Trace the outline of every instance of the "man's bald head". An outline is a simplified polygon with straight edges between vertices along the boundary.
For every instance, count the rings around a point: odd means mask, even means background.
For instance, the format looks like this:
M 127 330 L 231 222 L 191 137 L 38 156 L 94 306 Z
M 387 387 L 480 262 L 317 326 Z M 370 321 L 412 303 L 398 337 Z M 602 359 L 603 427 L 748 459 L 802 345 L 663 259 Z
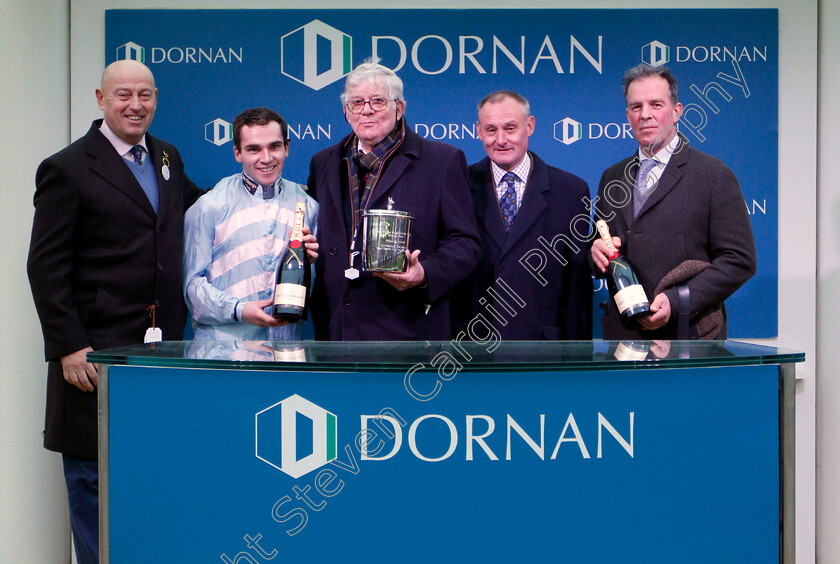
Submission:
M 154 86 L 154 76 L 150 69 L 144 64 L 134 60 L 118 60 L 106 66 L 101 79 L 100 89 L 105 91 L 108 83 L 118 79 L 129 74 L 133 76 L 145 76 L 148 81 Z
M 139 62 L 131 60 L 120 60 L 108 65 L 103 73 L 100 88 L 95 92 L 100 109 L 104 112 L 105 122 L 116 135 L 128 143 L 137 144 L 142 140 L 153 119 L 157 101 L 157 91 L 152 73 L 148 67 Z

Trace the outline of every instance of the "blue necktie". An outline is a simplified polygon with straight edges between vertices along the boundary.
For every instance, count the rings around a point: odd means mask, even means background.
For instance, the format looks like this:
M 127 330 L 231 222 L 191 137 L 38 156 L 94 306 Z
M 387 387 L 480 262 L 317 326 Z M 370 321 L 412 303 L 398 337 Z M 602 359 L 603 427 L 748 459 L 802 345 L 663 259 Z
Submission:
M 504 222 L 505 222 L 507 231 L 509 231 L 516 214 L 516 193 L 514 184 L 516 176 L 512 172 L 508 172 L 502 177 L 502 181 L 506 183 L 506 190 L 499 201 L 500 208 Z
M 135 145 L 130 149 L 130 153 L 133 155 L 134 161 L 138 166 L 142 166 L 142 157 L 144 149 L 141 145 Z
M 655 159 L 642 159 L 637 174 L 634 193 L 634 217 L 638 216 L 647 199 L 656 187 L 656 182 L 648 187 L 648 174 L 659 162 Z

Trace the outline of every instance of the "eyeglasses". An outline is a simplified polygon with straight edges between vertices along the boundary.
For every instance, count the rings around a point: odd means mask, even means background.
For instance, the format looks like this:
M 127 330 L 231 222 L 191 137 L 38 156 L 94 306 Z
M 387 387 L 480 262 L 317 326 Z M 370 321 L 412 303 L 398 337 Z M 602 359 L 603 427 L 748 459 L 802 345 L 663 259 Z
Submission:
M 353 114 L 361 114 L 366 104 L 370 106 L 371 110 L 375 112 L 380 112 L 387 108 L 389 102 L 397 100 L 392 100 L 376 97 L 369 100 L 357 99 L 351 99 L 346 105 L 348 111 Z

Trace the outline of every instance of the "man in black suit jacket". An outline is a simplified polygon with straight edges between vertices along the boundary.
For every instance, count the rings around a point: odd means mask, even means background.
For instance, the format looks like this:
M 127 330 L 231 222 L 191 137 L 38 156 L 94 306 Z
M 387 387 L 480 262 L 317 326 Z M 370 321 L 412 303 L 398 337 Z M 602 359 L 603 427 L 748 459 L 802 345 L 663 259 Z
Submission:
M 465 156 L 461 150 L 441 142 L 424 139 L 412 131 L 404 117 L 403 81 L 388 68 L 370 61 L 359 66 L 347 76 L 342 100 L 346 118 L 353 131 L 348 137 L 312 157 L 308 186 L 319 203 L 319 240 L 321 252 L 315 266 L 311 310 L 317 340 L 448 340 L 450 336 L 450 294 L 455 285 L 474 269 L 480 253 L 478 237 L 469 202 Z M 407 272 L 361 272 L 360 210 L 391 209 L 414 215 Z
M 676 80 L 667 68 L 642 64 L 627 71 L 623 79 L 627 116 L 640 149 L 634 154 L 603 172 L 595 205 L 597 215 L 607 220 L 614 243 L 630 261 L 649 299 L 651 312 L 623 325 L 615 301 L 611 300 L 602 321 L 604 339 L 667 339 L 697 337 L 697 321 L 720 309 L 722 324 L 705 338 L 726 339 L 725 300 L 755 273 L 756 255 L 751 226 L 738 182 L 732 171 L 719 160 L 689 146 L 675 129 L 683 108 L 678 101 Z M 689 279 L 681 291 L 674 285 L 654 295 L 657 286 L 667 274 L 688 260 L 706 262 L 706 267 Z M 596 238 L 591 247 L 591 258 L 596 276 L 603 276 L 609 262 L 605 244 Z M 689 328 L 687 336 L 677 332 L 681 317 Z
M 581 178 L 547 165 L 536 155 L 528 150 L 528 141 L 535 128 L 535 117 L 531 114 L 528 100 L 513 91 L 497 91 L 485 96 L 478 105 L 477 131 L 488 157 L 469 167 L 470 189 L 482 244 L 482 257 L 476 270 L 461 286 L 453 302 L 456 336 L 462 329 L 471 340 L 486 340 L 487 327 L 492 326 L 499 338 L 519 340 L 566 339 L 589 340 L 592 336 L 592 278 L 586 262 L 586 239 L 576 240 L 572 233 L 574 221 L 589 225 L 589 188 Z
M 45 448 L 62 453 L 70 503 L 71 523 L 79 562 L 98 562 L 97 367 L 86 360 L 87 351 L 144 343 L 145 336 L 181 340 L 187 311 L 182 296 L 183 211 L 202 193 L 185 175 L 183 164 L 175 147 L 146 133 L 154 115 L 158 93 L 150 69 L 135 61 L 117 61 L 106 68 L 96 96 L 105 118 L 94 122 L 86 135 L 40 164 L 36 175 L 35 212 L 28 263 L 29 280 L 44 336 L 48 373 Z

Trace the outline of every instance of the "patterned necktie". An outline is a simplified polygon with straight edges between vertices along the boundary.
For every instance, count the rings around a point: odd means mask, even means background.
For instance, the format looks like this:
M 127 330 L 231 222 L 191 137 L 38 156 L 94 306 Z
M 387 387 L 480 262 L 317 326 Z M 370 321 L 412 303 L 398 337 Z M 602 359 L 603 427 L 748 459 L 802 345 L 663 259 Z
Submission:
M 642 159 L 637 174 L 634 193 L 634 217 L 638 217 L 640 211 L 650 195 L 656 187 L 656 182 L 648 187 L 648 174 L 659 162 L 655 159 Z
M 516 202 L 516 194 L 514 182 L 516 177 L 512 172 L 508 172 L 502 177 L 502 181 L 506 183 L 506 190 L 499 201 L 500 208 L 504 222 L 505 222 L 507 231 L 509 231 L 515 217 L 517 209 Z
M 269 200 L 273 199 L 274 195 L 274 186 L 273 184 L 269 186 L 263 186 L 262 189 L 262 196 L 264 200 Z
M 130 149 L 130 153 L 132 154 L 134 161 L 138 166 L 142 166 L 142 157 L 144 149 L 141 145 L 135 145 Z

